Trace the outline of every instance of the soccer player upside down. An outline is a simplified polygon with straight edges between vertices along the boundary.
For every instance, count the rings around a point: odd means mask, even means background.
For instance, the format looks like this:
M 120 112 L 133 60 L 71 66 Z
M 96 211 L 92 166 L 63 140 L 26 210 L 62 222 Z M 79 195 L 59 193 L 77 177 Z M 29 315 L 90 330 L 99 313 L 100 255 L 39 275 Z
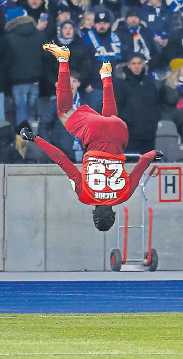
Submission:
M 96 206 L 93 212 L 93 218 L 96 228 L 101 231 L 108 231 L 114 223 L 115 219 L 115 213 L 111 206 L 116 205 L 128 200 L 136 189 L 143 174 L 149 165 L 160 153 L 153 150 L 141 156 L 133 170 L 129 175 L 125 169 L 125 158 L 124 151 L 128 143 L 128 128 L 124 121 L 117 116 L 117 110 L 115 101 L 111 74 L 112 68 L 110 63 L 103 63 L 100 74 L 103 85 L 103 104 L 102 115 L 98 113 L 88 106 L 84 105 L 80 106 L 77 110 L 73 110 L 72 95 L 70 81 L 69 60 L 70 52 L 68 48 L 64 47 L 60 47 L 53 43 L 43 45 L 44 50 L 53 54 L 59 62 L 59 67 L 58 80 L 56 89 L 57 99 L 57 110 L 58 116 L 69 132 L 80 140 L 85 150 L 85 154 L 83 160 L 82 173 L 77 168 L 61 150 L 50 144 L 42 138 L 34 135 L 29 129 L 21 129 L 21 135 L 23 139 L 33 141 L 56 163 L 62 168 L 74 185 L 74 188 L 80 201 L 88 205 Z

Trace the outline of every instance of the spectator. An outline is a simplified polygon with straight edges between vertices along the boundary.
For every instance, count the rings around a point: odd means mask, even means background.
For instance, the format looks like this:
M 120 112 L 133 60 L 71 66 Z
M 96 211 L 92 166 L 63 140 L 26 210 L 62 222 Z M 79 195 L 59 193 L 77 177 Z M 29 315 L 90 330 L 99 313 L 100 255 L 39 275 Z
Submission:
M 27 15 L 27 13 L 25 9 L 22 6 L 19 0 L 4 0 L 4 1 L 0 1 L 0 11 L 3 28 L 6 22 L 10 21 L 18 16 L 23 16 Z
M 46 1 L 42 0 L 25 0 L 24 7 L 26 10 L 29 16 L 30 16 L 35 20 L 36 24 L 38 30 L 43 32 L 45 33 L 45 37 L 46 39 L 50 39 L 54 36 L 55 32 L 55 25 L 52 17 L 48 11 L 48 7 Z
M 60 24 L 68 20 L 71 20 L 71 13 L 69 7 L 65 6 L 62 6 L 57 9 L 56 18 L 57 24 Z
M 142 55 L 133 53 L 129 58 L 127 67 L 123 71 L 122 78 L 117 81 L 116 88 L 119 116 L 127 123 L 129 131 L 129 137 L 128 152 L 135 153 L 144 153 L 153 149 L 155 145 L 155 139 L 157 124 L 160 119 L 160 113 L 159 98 L 157 90 L 153 80 L 149 79 L 145 73 L 145 62 Z
M 82 16 L 84 12 L 88 10 L 90 6 L 90 1 L 88 0 L 52 0 L 54 1 L 50 2 L 49 8 L 50 8 L 52 13 L 57 13 L 59 10 L 61 15 L 63 11 L 64 12 L 70 12 L 71 16 L 71 18 L 77 26 L 78 22 L 79 23 Z M 68 18 L 67 17 L 60 21 L 62 22 L 66 20 L 68 20 Z
M 19 155 L 22 160 L 22 162 L 26 163 L 26 156 L 28 148 L 28 144 L 27 141 L 23 140 L 18 132 L 17 134 L 16 132 L 15 141 L 15 145 L 16 151 L 17 151 Z M 22 126 L 24 126 L 24 124 L 31 130 L 31 128 L 28 123 L 25 122 L 25 123 L 22 123 Z
M 67 0 L 69 7 L 71 11 L 71 17 L 73 21 L 77 24 L 79 23 L 82 16 L 84 12 L 88 10 L 90 6 L 90 0 Z
M 122 0 L 122 15 L 126 16 L 127 12 L 128 11 L 132 8 L 135 7 L 139 7 L 140 9 L 140 6 L 146 3 L 147 3 L 148 0 Z
M 83 37 L 86 44 L 92 60 L 93 66 L 93 71 L 90 83 L 86 90 L 86 101 L 91 107 L 100 112 L 101 110 L 102 99 L 101 80 L 99 74 L 99 70 L 101 66 L 103 61 L 110 61 L 114 68 L 117 63 L 121 61 L 121 45 L 120 40 L 116 33 L 111 30 L 111 16 L 109 10 L 101 10 L 95 14 L 95 24 L 94 28 L 88 31 Z
M 172 33 L 169 39 L 168 44 L 164 49 L 162 53 L 162 60 L 163 64 L 168 65 L 170 61 L 174 58 L 178 58 L 182 57 L 183 51 L 183 27 L 173 32 L 175 33 Z
M 120 0 L 93 0 L 92 2 L 92 6 L 95 6 L 97 10 L 97 5 L 101 6 L 101 5 L 105 7 L 107 9 L 112 12 L 113 16 L 116 18 L 120 17 L 121 13 L 121 11 L 122 1 Z
M 183 14 L 179 13 L 181 12 L 176 12 L 174 13 L 173 13 L 171 17 L 170 28 L 169 35 L 169 39 L 171 39 L 171 36 L 179 30 L 183 28 Z
M 72 21 L 68 20 L 58 26 L 57 32 L 57 36 L 54 41 L 59 45 L 64 45 L 68 46 L 71 52 L 70 62 L 71 70 L 76 72 L 80 74 L 81 87 L 84 88 L 88 85 L 91 74 L 91 62 L 90 57 L 87 51 L 87 48 L 84 42 L 78 35 L 76 31 L 74 23 Z M 50 96 L 55 95 L 55 83 L 57 79 L 58 64 L 55 60 L 50 54 L 45 54 L 45 74 L 47 74 L 48 81 L 50 89 Z
M 82 19 L 80 23 L 80 29 L 84 37 L 84 34 L 88 32 L 88 30 L 92 29 L 94 25 L 94 16 L 95 18 L 94 12 L 90 11 L 88 11 L 84 13 Z
M 61 121 L 57 118 L 56 109 L 56 96 L 54 96 L 50 99 L 49 108 L 44 108 L 44 112 L 42 112 L 42 116 L 40 118 L 38 130 L 39 135 L 56 146 L 63 150 L 73 162 L 81 162 L 82 155 L 83 153 L 82 148 L 79 142 L 71 135 L 67 132 Z M 79 74 L 75 72 L 71 72 L 70 81 L 71 79 L 71 86 L 73 97 L 73 103 L 75 109 L 81 105 L 82 103 L 81 97 L 79 91 L 80 83 L 81 85 Z M 77 157 L 79 153 L 80 158 Z
M 169 9 L 173 12 L 183 12 L 183 1 L 181 0 L 166 0 L 166 3 Z
M 70 10 L 67 4 L 67 2 L 63 1 L 64 2 L 57 0 L 59 1 L 55 0 L 56 1 L 52 0 L 50 0 L 52 1 L 48 1 L 48 12 L 50 13 L 54 20 L 57 18 L 58 14 L 64 12 L 69 12 L 70 14 Z M 69 17 L 70 18 L 66 18 L 66 20 L 71 18 Z
M 156 66 L 158 62 L 158 56 L 151 32 L 141 23 L 139 10 L 136 8 L 132 8 L 134 9 L 129 10 L 126 16 L 125 21 L 120 22 L 118 26 L 117 32 L 122 44 L 122 49 L 123 59 L 124 63 L 132 52 L 137 52 L 142 54 L 147 62 L 150 62 L 151 67 Z
M 166 79 L 163 83 L 161 91 L 162 99 L 163 118 L 167 120 L 171 120 L 175 123 L 182 142 L 183 144 L 183 58 L 178 59 L 174 59 L 170 62 L 170 66 L 171 70 Z
M 17 151 L 16 152 L 15 141 L 15 135 L 14 130 L 11 124 L 6 121 L 3 124 L 3 126 L 0 126 L 0 163 L 21 163 L 23 162 L 21 157 Z
M 163 2 L 162 0 L 149 0 L 147 5 L 146 3 L 143 7 L 142 16 L 142 18 L 146 23 L 150 31 L 151 31 L 156 45 L 159 50 L 167 45 L 167 41 L 170 29 L 171 13 Z
M 13 20 L 8 22 L 5 27 L 6 35 L 6 50 L 5 54 L 6 56 L 8 69 L 7 73 L 12 92 L 13 98 L 15 103 L 16 117 L 15 125 L 18 130 L 22 122 L 27 121 L 30 117 L 35 112 L 35 108 L 39 94 L 39 80 L 41 76 L 42 68 L 42 57 L 41 50 L 42 38 L 41 34 L 37 29 L 34 20 L 28 16 L 23 17 L 18 17 Z
M 60 120 L 57 119 L 54 126 L 52 134 L 52 138 L 51 142 L 57 147 L 61 149 L 71 160 L 72 162 L 77 163 L 81 163 L 82 161 L 83 154 L 84 152 L 81 144 L 80 141 L 68 132 Z
M 42 137 L 48 141 L 50 141 L 51 137 L 51 133 L 55 124 L 56 118 L 57 118 L 56 111 L 56 103 L 55 86 L 54 87 L 54 92 L 53 92 L 48 105 L 48 109 L 44 103 L 44 107 L 42 111 L 41 111 L 39 124 L 38 131 L 41 137 Z M 72 71 L 70 76 L 71 82 L 71 87 L 73 95 L 73 98 L 74 108 L 76 108 L 80 106 L 82 102 L 82 99 L 79 90 L 80 85 L 81 85 L 79 72 Z M 56 79 L 55 81 L 55 85 L 56 85 Z
M 6 49 L 6 43 L 4 37 L 2 33 L 0 33 L 0 123 L 4 122 L 5 120 L 5 96 L 4 91 L 5 93 L 6 75 L 6 69 L 5 56 L 4 56 Z
M 37 24 L 39 21 L 41 13 L 47 13 L 47 8 L 45 4 L 44 0 L 25 0 L 24 5 L 24 7 L 27 11 L 28 15 L 32 17 L 35 21 Z

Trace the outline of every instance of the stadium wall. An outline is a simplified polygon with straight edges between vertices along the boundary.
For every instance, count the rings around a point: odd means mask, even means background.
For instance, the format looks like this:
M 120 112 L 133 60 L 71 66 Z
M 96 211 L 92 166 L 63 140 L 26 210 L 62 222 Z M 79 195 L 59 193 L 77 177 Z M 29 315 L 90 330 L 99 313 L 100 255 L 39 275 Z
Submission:
M 118 224 L 124 225 L 124 206 L 117 206 L 116 222 L 114 227 L 105 234 L 98 232 L 95 228 L 92 221 L 92 207 L 79 203 L 64 173 L 56 165 L 0 165 L 0 270 L 9 271 L 97 271 L 110 270 L 110 257 L 111 249 L 118 247 L 118 240 L 121 244 L 123 229 L 118 230 Z M 182 238 L 183 228 L 183 202 L 159 202 L 159 183 L 158 177 L 152 177 L 146 187 L 146 196 L 148 200 L 144 199 L 142 187 L 138 188 L 133 197 L 125 204 L 129 212 L 129 226 L 141 225 L 143 213 L 145 217 L 145 237 L 148 238 L 148 208 L 153 208 L 153 246 L 157 249 L 159 256 L 159 270 L 183 270 L 183 242 Z M 143 257 L 144 250 L 142 236 L 144 228 L 129 228 L 129 254 L 131 258 Z M 162 176 L 162 190 L 165 201 L 179 198 L 179 186 L 178 177 L 174 170 L 167 176 Z M 127 170 L 131 171 L 133 165 L 129 165 Z M 163 190 L 165 183 L 167 191 Z M 183 170 L 183 165 L 180 165 L 181 171 Z

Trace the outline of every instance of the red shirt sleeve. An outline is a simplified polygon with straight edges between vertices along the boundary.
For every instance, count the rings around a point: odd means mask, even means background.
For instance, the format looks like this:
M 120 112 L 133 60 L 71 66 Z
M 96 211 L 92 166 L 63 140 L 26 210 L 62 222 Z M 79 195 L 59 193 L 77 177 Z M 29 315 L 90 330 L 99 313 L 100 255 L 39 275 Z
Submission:
M 78 196 L 81 192 L 82 182 L 82 177 L 80 172 L 77 168 L 64 153 L 64 152 L 59 149 L 46 141 L 42 138 L 38 136 L 34 137 L 34 141 L 39 148 L 48 155 L 49 158 L 55 162 L 58 166 L 62 168 L 62 169 L 66 174 L 69 178 L 70 180 L 74 181 L 75 185 L 75 190 Z

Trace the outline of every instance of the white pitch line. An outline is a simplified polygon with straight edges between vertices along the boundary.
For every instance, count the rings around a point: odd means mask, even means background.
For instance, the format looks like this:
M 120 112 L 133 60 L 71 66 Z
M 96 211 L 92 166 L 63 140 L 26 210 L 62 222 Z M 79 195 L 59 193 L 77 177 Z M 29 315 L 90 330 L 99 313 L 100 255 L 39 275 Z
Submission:
M 138 313 L 80 313 L 76 314 L 68 313 L 61 313 L 59 314 L 61 315 L 48 313 L 49 314 L 29 313 L 23 313 L 25 314 L 18 313 L 14 316 L 0 315 L 0 319 L 13 319 L 22 320 L 22 318 L 29 319 L 30 315 L 31 316 L 31 320 L 44 319 L 52 319 L 50 320 L 57 319 L 62 319 L 66 317 L 70 319 L 79 317 L 81 319 L 96 317 L 100 319 L 101 319 L 112 316 L 115 317 L 130 317 L 135 319 L 137 317 L 146 317 L 151 316 L 156 317 L 160 317 L 160 318 L 165 316 L 183 315 L 183 313 L 174 311 L 176 312 L 166 312 L 156 313 L 150 312 L 142 313 L 144 312 Z
M 183 357 L 183 353 L 157 353 L 159 352 L 153 353 L 145 353 L 125 352 L 127 353 L 119 352 L 114 352 L 110 353 L 106 352 L 98 352 L 86 353 L 88 352 L 82 353 L 65 353 L 61 352 L 63 353 L 7 353 L 1 354 L 0 352 L 0 356 L 44 356 L 84 356 L 82 355 L 89 356 L 122 356 L 131 356 L 133 355 L 138 356 L 142 356 L 146 357 L 150 355 L 157 356 L 165 356 L 165 355 L 169 357 L 176 355 L 177 356 Z

